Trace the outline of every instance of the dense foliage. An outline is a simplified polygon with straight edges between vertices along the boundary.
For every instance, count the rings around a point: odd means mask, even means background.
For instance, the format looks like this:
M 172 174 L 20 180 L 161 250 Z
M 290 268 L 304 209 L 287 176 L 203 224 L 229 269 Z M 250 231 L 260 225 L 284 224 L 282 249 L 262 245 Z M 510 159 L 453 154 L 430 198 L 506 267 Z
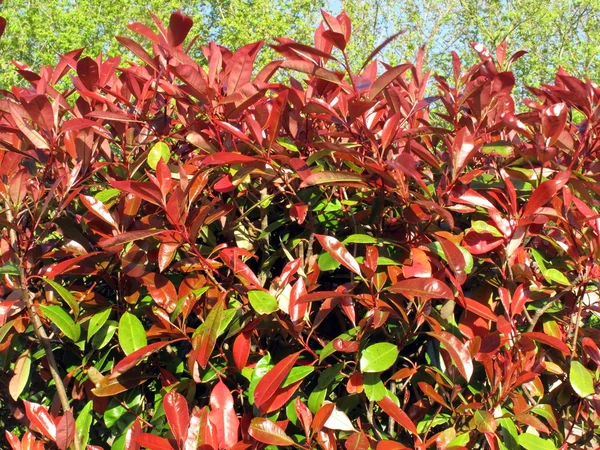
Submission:
M 592 448 L 598 445 L 599 310 L 600 202 L 599 198 L 600 88 L 560 70 L 553 83 L 531 89 L 526 112 L 517 115 L 511 94 L 516 81 L 509 67 L 523 52 L 508 57 L 505 42 L 492 53 L 480 44 L 472 46 L 481 62 L 465 68 L 453 53 L 453 70 L 446 78 L 423 72 L 421 51 L 416 62 L 392 67 L 368 58 L 358 73 L 348 69 L 346 50 L 352 27 L 346 14 L 334 17 L 324 12 L 312 47 L 283 37 L 273 48 L 284 58 L 258 68 L 253 65 L 262 43 L 249 44 L 233 52 L 214 43 L 202 48 L 204 61 L 193 60 L 184 49 L 192 19 L 175 12 L 166 27 L 155 17 L 155 29 L 136 23 L 129 25 L 145 42 L 117 38 L 142 64 L 66 53 L 56 67 L 19 71 L 31 88 L 13 88 L 0 102 L 1 285 L 0 290 L 0 424 L 12 449 L 44 448 L 186 449 L 309 448 L 335 449 Z M 63 92 L 55 88 L 70 76 L 72 86 Z M 288 83 L 273 82 L 281 73 L 290 75 Z M 438 95 L 426 97 L 431 84 Z

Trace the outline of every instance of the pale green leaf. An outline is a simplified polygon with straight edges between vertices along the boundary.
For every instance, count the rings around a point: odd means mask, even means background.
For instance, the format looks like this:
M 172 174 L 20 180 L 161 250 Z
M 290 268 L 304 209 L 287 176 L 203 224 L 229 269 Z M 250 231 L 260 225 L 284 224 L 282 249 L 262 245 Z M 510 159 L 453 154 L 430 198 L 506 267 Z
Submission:
M 133 313 L 125 312 L 121 317 L 118 327 L 118 337 L 119 343 L 124 353 L 128 355 L 141 348 L 147 346 L 147 340 L 144 328 L 141 322 Z

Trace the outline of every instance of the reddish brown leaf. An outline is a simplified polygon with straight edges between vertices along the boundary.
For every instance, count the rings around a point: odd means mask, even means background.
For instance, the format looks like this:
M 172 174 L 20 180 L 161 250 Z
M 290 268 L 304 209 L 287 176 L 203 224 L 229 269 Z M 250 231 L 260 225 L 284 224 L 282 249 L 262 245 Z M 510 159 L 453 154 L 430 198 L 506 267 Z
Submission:
M 167 31 L 167 39 L 170 45 L 176 47 L 183 43 L 190 30 L 192 27 L 193 23 L 192 19 L 178 10 L 172 13 L 170 17 L 169 25 Z
M 152 272 L 144 275 L 142 279 L 149 293 L 157 305 L 164 309 L 169 313 L 173 312 L 177 304 L 177 292 L 172 282 L 168 278 L 163 275 Z
M 296 60 L 284 60 L 280 65 L 281 68 L 284 68 L 298 71 L 330 82 L 336 84 L 342 84 L 341 77 L 337 75 L 337 74 L 326 69 L 318 66 L 312 62 Z
M 207 165 L 216 165 L 221 166 L 225 165 L 242 164 L 252 163 L 257 161 L 257 158 L 241 154 L 236 153 L 224 152 L 219 152 L 217 153 L 213 153 L 202 159 L 202 164 Z
M 454 295 L 451 289 L 447 285 L 435 278 L 420 278 L 416 279 L 412 279 L 399 281 L 389 288 L 388 290 L 394 293 L 400 293 L 408 298 L 419 297 L 426 299 L 433 298 L 442 298 L 450 300 L 454 299 Z
M 75 422 L 72 409 L 68 409 L 60 418 L 56 426 L 56 444 L 60 450 L 67 450 L 74 439 L 75 435 Z
M 85 57 L 77 62 L 77 72 L 80 79 L 83 84 L 88 91 L 94 92 L 98 89 L 99 85 L 99 69 L 98 65 L 96 61 L 89 57 Z
M 112 184 L 113 187 L 122 191 L 133 194 L 149 202 L 160 206 L 162 203 L 162 194 L 159 188 L 151 182 L 143 182 L 126 180 L 124 181 L 113 181 Z
M 262 410 L 264 405 L 268 402 L 281 386 L 284 380 L 294 366 L 301 352 L 298 352 L 288 356 L 279 362 L 268 372 L 264 376 L 258 383 L 254 392 L 254 400 L 257 407 Z
M 439 331 L 438 333 L 432 332 L 427 333 L 427 334 L 436 338 L 443 344 L 445 349 L 449 354 L 462 376 L 468 381 L 469 381 L 473 373 L 473 364 L 471 356 L 465 344 L 464 344 L 456 337 L 450 333 L 445 331 Z
M 189 426 L 187 433 L 187 439 L 183 447 L 184 450 L 196 450 L 203 447 L 203 445 L 210 441 L 210 436 L 207 435 L 210 433 L 209 426 L 209 412 L 207 407 L 201 408 L 195 407 L 190 417 Z
M 272 421 L 264 418 L 254 418 L 251 422 L 248 431 L 249 435 L 259 442 L 270 445 L 281 446 L 290 446 L 294 445 L 294 441 L 286 435 L 285 431 Z
M 560 351 L 565 355 L 570 355 L 571 351 L 564 341 L 555 337 L 543 333 L 537 332 L 526 332 L 521 334 L 522 337 L 528 338 L 533 340 L 547 345 Z
M 345 445 L 345 450 L 370 450 L 370 443 L 368 437 L 362 432 L 355 432 L 346 440 Z
M 212 389 L 210 397 L 210 403 L 211 411 L 209 417 L 211 422 L 216 426 L 219 448 L 231 448 L 238 440 L 238 432 L 240 423 L 234 408 L 234 399 L 228 387 L 220 380 Z

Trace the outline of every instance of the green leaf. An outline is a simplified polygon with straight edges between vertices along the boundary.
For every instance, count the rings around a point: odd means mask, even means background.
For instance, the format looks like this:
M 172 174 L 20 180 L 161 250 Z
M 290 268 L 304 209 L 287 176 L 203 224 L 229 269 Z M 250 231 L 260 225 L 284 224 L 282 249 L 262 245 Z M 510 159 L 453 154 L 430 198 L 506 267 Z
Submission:
M 483 145 L 481 150 L 483 154 L 491 155 L 495 155 L 503 157 L 510 157 L 513 153 L 513 146 L 509 142 L 500 140 L 494 142 L 486 143 Z
M 312 413 L 315 414 L 320 410 L 326 398 L 328 393 L 327 388 L 315 388 L 310 394 L 308 400 L 307 405 Z
M 251 305 L 256 312 L 260 314 L 269 314 L 274 312 L 279 309 L 277 300 L 273 296 L 266 292 L 262 291 L 255 290 L 248 292 L 248 299 Z
M 60 284 L 50 279 L 43 277 L 44 281 L 52 287 L 61 297 L 69 306 L 72 310 L 76 319 L 79 313 L 79 306 L 77 301 L 71 293 L 71 292 L 64 287 Z
M 298 381 L 303 379 L 307 376 L 314 371 L 314 366 L 297 366 L 292 368 L 282 383 L 281 388 L 284 388 Z
M 19 267 L 12 261 L 7 262 L 7 263 L 0 267 L 0 275 L 8 275 L 19 276 L 20 272 L 19 271 Z
M 158 142 L 153 146 L 148 155 L 147 161 L 149 166 L 153 169 L 157 169 L 156 168 L 161 157 L 165 163 L 168 163 L 170 156 L 170 150 L 168 146 L 163 142 Z
M 319 255 L 318 260 L 318 266 L 321 271 L 331 271 L 335 270 L 339 268 L 341 264 L 336 260 L 333 257 L 330 253 L 326 252 Z
M 349 236 L 342 241 L 344 245 L 353 243 L 362 244 L 376 244 L 380 243 L 380 240 L 372 236 L 364 234 L 354 234 Z
M 578 396 L 584 398 L 595 393 L 593 378 L 590 372 L 577 360 L 573 360 L 570 367 L 569 378 L 572 387 Z
M 44 315 L 65 334 L 65 336 L 76 342 L 80 339 L 81 329 L 80 325 L 74 322 L 73 318 L 58 305 L 41 305 L 40 307 Z
M 382 372 L 388 369 L 393 365 L 397 358 L 399 353 L 397 346 L 392 344 L 383 342 L 371 345 L 362 351 L 360 362 L 361 371 L 364 373 L 375 373 Z
M 124 353 L 128 355 L 141 348 L 145 347 L 147 344 L 146 334 L 143 326 L 141 322 L 133 313 L 125 312 L 121 317 L 118 327 L 118 337 L 119 343 Z
M 556 269 L 551 268 L 544 271 L 542 273 L 545 279 L 550 282 L 554 282 L 566 286 L 572 286 L 569 280 L 563 273 Z
M 117 197 L 118 197 L 121 192 L 119 189 L 113 189 L 115 188 L 111 189 L 107 189 L 100 191 L 94 195 L 95 198 L 101 202 L 105 204 L 108 203 Z
M 114 335 L 116 331 L 118 326 L 117 322 L 113 320 L 109 320 L 93 337 L 91 343 L 93 348 L 99 350 L 106 346 L 110 341 Z
M 538 436 L 532 434 L 527 433 L 517 436 L 517 443 L 527 450 L 556 450 L 556 446 L 552 441 L 548 439 L 544 439 Z
M 107 308 L 98 313 L 94 314 L 91 318 L 88 325 L 87 336 L 87 341 L 89 341 L 102 327 L 106 322 L 112 310 L 111 308 Z
M 92 411 L 93 405 L 93 401 L 90 400 L 83 408 L 78 414 L 75 425 L 76 425 L 76 429 L 77 437 L 79 441 L 82 448 L 86 448 L 89 438 L 89 433 L 93 419 L 93 415 Z
M 503 237 L 503 235 L 496 227 L 481 220 L 471 222 L 471 226 L 473 230 L 479 233 L 488 233 L 496 237 Z
M 379 374 L 369 373 L 365 373 L 363 377 L 363 381 L 364 391 L 367 397 L 371 401 L 380 401 L 386 396 L 387 390 L 384 385 L 380 378 Z
M 234 308 L 230 308 L 230 309 L 225 310 L 222 312 L 221 321 L 219 325 L 218 336 L 222 335 L 226 330 L 227 328 L 234 318 L 237 311 L 238 310 Z

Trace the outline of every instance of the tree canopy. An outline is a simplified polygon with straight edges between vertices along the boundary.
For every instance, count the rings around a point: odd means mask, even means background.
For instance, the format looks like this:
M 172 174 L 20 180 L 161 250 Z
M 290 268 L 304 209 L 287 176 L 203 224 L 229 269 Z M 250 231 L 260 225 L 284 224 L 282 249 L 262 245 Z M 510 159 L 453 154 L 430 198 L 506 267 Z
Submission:
M 134 20 L 151 23 L 148 9 L 162 19 L 167 19 L 172 11 L 180 9 L 194 18 L 193 34 L 197 34 L 196 48 L 212 39 L 232 48 L 260 40 L 271 42 L 273 37 L 284 36 L 306 42 L 319 19 L 321 7 L 337 13 L 344 8 L 353 20 L 353 43 L 350 49 L 351 62 L 359 66 L 369 51 L 389 36 L 401 30 L 405 31 L 383 52 L 382 57 L 394 64 L 414 57 L 419 47 L 426 46 L 424 66 L 435 71 L 447 72 L 450 67 L 449 51 L 454 50 L 472 62 L 476 56 L 469 48 L 469 42 L 478 42 L 493 48 L 506 39 L 510 51 L 523 50 L 530 52 L 515 71 L 523 83 L 534 85 L 548 79 L 561 67 L 575 76 L 600 79 L 600 0 L 551 0 L 547 2 L 531 0 L 408 0 L 401 2 L 390 0 L 292 0 L 206 0 L 193 5 L 179 0 L 148 0 L 144 3 L 133 0 L 108 1 L 88 0 L 57 0 L 40 3 L 27 0 L 14 0 L 0 6 L 0 12 L 8 21 L 7 29 L 0 44 L 2 53 L 0 87 L 7 88 L 20 80 L 9 60 L 16 60 L 37 69 L 42 65 L 55 64 L 59 54 L 85 46 L 87 54 L 94 56 L 101 51 L 108 56 L 119 54 L 120 44 L 111 36 L 120 35 L 131 36 L 126 24 Z M 266 49 L 261 58 L 267 58 L 270 52 Z

